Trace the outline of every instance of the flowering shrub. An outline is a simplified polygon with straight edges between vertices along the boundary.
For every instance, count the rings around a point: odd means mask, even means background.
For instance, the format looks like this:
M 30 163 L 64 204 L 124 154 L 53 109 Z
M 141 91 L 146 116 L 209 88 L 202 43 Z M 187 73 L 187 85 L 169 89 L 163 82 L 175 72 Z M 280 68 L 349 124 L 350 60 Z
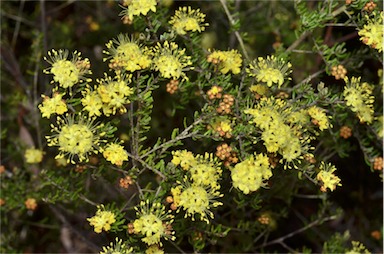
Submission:
M 88 16 L 75 33 L 84 34 L 85 41 L 67 42 L 44 30 L 47 25 L 61 26 L 45 16 L 46 8 L 65 8 L 51 3 L 40 2 L 43 33 L 22 34 L 34 42 L 29 53 L 23 51 L 18 54 L 23 68 L 35 67 L 32 78 L 28 79 L 29 69 L 20 69 L 12 52 L 18 35 L 17 28 L 9 42 L 7 33 L 1 51 L 7 75 L 2 80 L 2 115 L 5 120 L 2 130 L 1 203 L 2 222 L 1 251 L 46 252 L 152 253 L 179 252 L 288 252 L 365 253 L 382 251 L 382 193 L 381 186 L 383 165 L 381 141 L 383 137 L 382 80 L 382 4 L 367 0 L 327 1 L 263 1 L 177 2 L 162 0 L 123 0 L 118 6 L 114 1 L 91 3 L 72 3 L 81 8 L 94 5 L 107 14 L 105 18 Z M 34 243 L 30 237 L 34 230 L 47 236 Z M 348 202 L 363 206 L 355 215 Z M 14 4 L 6 3 L 4 13 L 14 10 Z M 375 213 L 364 210 L 365 202 L 375 209 Z M 11 21 L 7 20 L 3 26 L 9 30 Z M 362 220 L 352 226 L 354 219 Z

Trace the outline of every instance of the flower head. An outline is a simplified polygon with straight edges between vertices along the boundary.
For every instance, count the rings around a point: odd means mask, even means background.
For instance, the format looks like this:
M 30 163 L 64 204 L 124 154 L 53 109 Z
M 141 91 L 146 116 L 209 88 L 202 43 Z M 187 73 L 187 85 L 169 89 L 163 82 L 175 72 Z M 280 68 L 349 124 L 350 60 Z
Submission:
M 44 70 L 44 73 L 54 75 L 52 83 L 57 81 L 61 87 L 66 88 L 70 88 L 76 84 L 85 81 L 90 81 L 90 79 L 86 79 L 85 76 L 87 74 L 91 74 L 90 67 L 90 63 L 87 58 L 83 59 L 81 57 L 81 53 L 76 51 L 72 55 L 72 59 L 68 61 L 68 54 L 69 54 L 67 50 L 61 50 L 57 51 L 53 49 L 48 53 L 50 59 L 43 57 L 52 66 Z
M 47 97 L 49 96 L 42 95 L 43 99 L 43 102 L 37 107 L 41 110 L 42 117 L 50 118 L 51 114 L 56 114 L 61 115 L 68 111 L 67 106 L 65 102 L 62 98 L 64 94 L 54 93 L 52 98 Z
M 185 49 L 178 49 L 178 45 L 176 43 L 172 42 L 165 41 L 163 45 L 159 43 L 154 47 L 153 52 L 153 57 L 154 69 L 160 72 L 161 76 L 165 78 L 180 79 L 178 78 L 182 77 L 187 80 L 188 79 L 183 71 L 187 67 L 192 68 L 194 67 L 190 67 L 192 64 L 190 56 L 185 55 Z
M 353 77 L 349 80 L 347 76 L 345 79 L 346 85 L 343 94 L 345 98 L 347 106 L 350 106 L 351 110 L 356 113 L 361 123 L 365 122 L 369 124 L 373 121 L 373 117 L 374 111 L 373 107 L 374 97 L 372 96 L 373 90 L 373 86 L 365 82 L 360 83 L 360 78 Z
M 165 207 L 159 203 L 155 203 L 151 204 L 148 200 L 141 202 L 139 207 L 135 207 L 137 218 L 133 223 L 134 233 L 136 234 L 140 234 L 143 236 L 141 240 L 148 245 L 158 244 L 162 245 L 161 238 L 175 240 L 174 232 L 171 226 L 173 216 L 165 211 Z
M 334 176 L 334 171 L 336 171 L 336 167 L 331 164 L 326 164 L 322 161 L 319 168 L 320 169 L 319 173 L 317 175 L 317 180 L 321 181 L 322 186 L 321 187 L 321 191 L 326 192 L 327 188 L 331 190 L 331 191 L 335 190 L 336 186 L 341 186 L 340 179 L 335 174 Z
M 224 51 L 216 50 L 209 54 L 207 58 L 207 62 L 212 62 L 213 64 L 217 64 L 219 69 L 222 74 L 227 74 L 230 70 L 233 74 L 237 74 L 240 73 L 241 68 L 242 60 L 240 53 L 238 53 L 238 51 L 233 49 L 233 50 L 228 51 Z
M 103 141 L 102 138 L 106 133 L 99 130 L 105 126 L 102 124 L 94 123 L 94 121 L 80 115 L 75 119 L 75 115 L 68 115 L 64 118 L 57 117 L 57 126 L 51 125 L 52 131 L 56 133 L 46 137 L 48 142 L 48 146 L 59 146 L 59 153 L 54 159 L 67 157 L 68 155 L 67 161 L 75 164 L 74 158 L 76 155 L 80 162 L 83 161 L 88 161 L 88 155 L 94 153 L 101 151 L 99 144 Z
M 101 233 L 103 229 L 105 231 L 109 231 L 111 228 L 111 224 L 115 223 L 116 221 L 116 217 L 114 213 L 110 211 L 106 211 L 103 205 L 99 206 L 95 216 L 86 219 L 90 222 L 90 226 L 94 226 L 94 231 L 97 233 Z
M 217 207 L 223 204 L 214 199 L 224 196 L 219 191 L 220 187 L 218 184 L 214 186 L 207 186 L 196 184 L 191 184 L 185 177 L 184 184 L 180 185 L 179 186 L 180 193 L 174 192 L 173 191 L 174 199 L 178 201 L 178 213 L 182 207 L 186 212 L 185 217 L 190 216 L 194 222 L 195 218 L 194 217 L 195 214 L 200 214 L 200 219 L 208 224 L 209 224 L 209 220 L 214 218 L 213 212 L 209 209 L 212 207 Z M 176 196 L 175 194 L 180 194 Z
M 134 16 L 144 15 L 145 17 L 149 11 L 156 12 L 156 7 L 157 3 L 156 0 L 124 0 L 124 1 L 123 5 L 128 6 L 119 14 L 127 18 L 132 21 Z
M 103 51 L 109 57 L 102 59 L 105 61 L 110 58 L 110 67 L 114 69 L 122 69 L 131 72 L 144 69 L 149 67 L 152 61 L 150 56 L 150 52 L 148 48 L 143 46 L 132 40 L 126 35 L 120 34 L 116 39 L 109 41 L 106 45 L 108 51 Z
M 36 199 L 32 198 L 28 198 L 24 203 L 25 205 L 28 210 L 32 210 L 32 211 L 36 209 L 37 208 L 37 204 Z
M 133 253 L 133 248 L 128 246 L 124 243 L 123 243 L 121 238 L 120 240 L 117 236 L 115 239 L 115 243 L 111 242 L 109 246 L 105 247 L 102 248 L 102 251 L 100 251 L 100 254 L 126 254 Z
M 373 48 L 379 50 L 377 51 L 382 52 L 383 48 L 383 12 L 378 13 L 374 12 L 372 17 L 366 16 L 367 22 L 367 24 L 357 33 L 361 36 L 360 40 L 365 44 Z
M 231 177 L 233 182 L 233 186 L 241 190 L 245 194 L 249 194 L 249 193 L 257 190 L 264 185 L 264 181 L 268 179 L 272 176 L 272 172 L 270 168 L 268 156 L 261 154 L 257 154 L 259 155 L 252 156 L 245 160 L 241 162 L 236 164 L 234 168 L 231 171 Z
M 150 246 L 146 249 L 145 254 L 164 254 L 164 250 L 160 249 L 158 245 L 154 244 L 156 245 L 152 245 Z
M 196 32 L 196 31 L 201 32 L 205 30 L 205 26 L 209 26 L 208 25 L 207 23 L 203 23 L 205 19 L 205 14 L 201 13 L 199 9 L 195 10 L 189 6 L 187 7 L 180 7 L 179 10 L 176 10 L 175 14 L 168 23 L 172 25 L 172 29 L 176 31 L 177 34 L 185 35 L 184 34 L 189 31 Z
M 277 84 L 279 89 L 283 83 L 286 77 L 292 72 L 290 62 L 286 63 L 283 59 L 278 59 L 274 56 L 267 56 L 265 59 L 260 56 L 257 60 L 253 60 L 247 69 L 247 71 L 251 77 L 255 77 L 258 82 L 265 82 L 270 88 L 273 84 Z
M 118 166 L 122 166 L 123 161 L 127 161 L 128 159 L 128 155 L 123 146 L 120 145 L 115 143 L 112 143 L 107 145 L 103 152 L 103 155 L 105 159 Z
M 308 114 L 311 116 L 312 120 L 313 123 L 318 126 L 321 131 L 325 129 L 327 129 L 332 126 L 329 122 L 329 117 L 326 115 L 325 110 L 316 106 L 313 106 L 308 109 Z
M 25 158 L 27 163 L 40 163 L 42 161 L 44 152 L 42 150 L 38 149 L 30 148 L 25 151 Z

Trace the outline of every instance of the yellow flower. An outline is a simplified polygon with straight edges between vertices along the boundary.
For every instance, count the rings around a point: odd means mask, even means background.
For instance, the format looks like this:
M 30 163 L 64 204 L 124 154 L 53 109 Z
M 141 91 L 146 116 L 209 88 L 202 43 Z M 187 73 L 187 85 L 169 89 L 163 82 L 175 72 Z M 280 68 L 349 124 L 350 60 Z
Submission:
M 274 56 L 267 56 L 266 59 L 260 57 L 256 60 L 257 59 L 253 60 L 247 69 L 247 71 L 251 77 L 255 77 L 258 82 L 265 82 L 270 88 L 273 84 L 277 84 L 279 89 L 283 83 L 287 75 L 289 75 L 292 71 L 290 62 L 286 63 L 283 59 L 278 59 Z M 287 80 L 291 80 L 288 77 Z
M 42 95 L 43 99 L 43 103 L 38 106 L 42 114 L 42 117 L 50 118 L 51 114 L 56 114 L 60 115 L 63 114 L 68 110 L 65 102 L 62 98 L 64 94 L 54 93 L 52 98 L 47 97 L 49 96 Z
M 231 171 L 231 177 L 233 182 L 233 186 L 241 190 L 244 194 L 248 194 L 259 189 L 259 188 L 264 186 L 264 181 L 268 179 L 272 176 L 272 172 L 269 166 L 269 160 L 268 156 L 261 154 L 257 154 L 259 155 L 252 156 L 245 160 L 235 165 L 235 166 Z
M 352 249 L 345 252 L 347 254 L 371 254 L 371 252 L 369 252 L 363 244 L 357 241 L 352 241 Z
M 378 13 L 374 12 L 372 18 L 366 15 L 367 23 L 358 33 L 361 37 L 360 40 L 365 44 L 373 48 L 378 50 L 378 52 L 382 52 L 383 48 L 383 12 Z
M 88 111 L 89 116 L 100 116 L 102 107 L 103 106 L 101 98 L 97 91 L 92 91 L 88 88 L 87 88 L 82 91 L 83 97 L 81 100 L 82 105 L 85 107 L 82 109 Z
M 316 125 L 320 127 L 319 128 L 322 132 L 325 128 L 326 129 L 333 126 L 329 123 L 329 120 L 325 112 L 325 110 L 316 106 L 313 106 L 308 109 L 308 113 L 311 117 L 312 118 L 312 122 Z
M 113 144 L 108 144 L 103 153 L 104 158 L 109 161 L 113 164 L 118 165 L 116 166 L 121 166 L 123 162 L 128 160 L 128 155 L 126 151 L 125 152 L 124 147 L 118 144 L 112 143 Z
M 160 249 L 158 245 L 151 245 L 147 250 L 146 248 L 145 254 L 164 254 L 164 251 L 161 249 Z
M 149 67 L 152 61 L 150 56 L 150 52 L 148 48 L 141 45 L 136 42 L 129 39 L 128 35 L 124 35 L 120 34 L 117 39 L 109 41 L 106 45 L 108 51 L 103 52 L 109 56 L 103 59 L 105 61 L 110 58 L 110 67 L 115 69 L 119 69 L 121 68 L 127 71 L 132 72 L 137 70 L 141 70 Z
M 146 202 L 142 201 L 139 207 L 135 207 L 137 217 L 140 217 L 133 222 L 134 233 L 143 235 L 143 237 L 141 240 L 148 245 L 159 244 L 162 246 L 162 242 L 160 241 L 162 237 L 166 239 L 175 240 L 174 233 L 171 229 L 171 225 L 173 216 L 170 214 L 165 212 L 165 208 L 162 204 L 158 203 L 154 203 L 151 205 L 148 200 Z
M 240 73 L 241 68 L 242 60 L 240 53 L 239 54 L 237 50 L 223 51 L 217 50 L 210 53 L 211 54 L 207 57 L 207 61 L 218 65 L 219 68 L 221 73 L 224 74 L 228 73 L 230 70 L 233 74 L 237 74 Z
M 25 158 L 27 163 L 32 163 L 30 164 L 36 163 L 40 163 L 42 161 L 44 152 L 42 150 L 38 149 L 30 148 L 25 151 Z
M 90 226 L 94 226 L 94 231 L 97 233 L 101 233 L 103 229 L 105 231 L 109 231 L 112 223 L 116 222 L 115 214 L 113 212 L 109 211 L 105 211 L 103 206 L 99 206 L 95 216 L 86 219 L 90 222 Z
M 157 3 L 156 0 L 124 0 L 124 5 L 128 6 L 119 14 L 129 18 L 129 20 L 133 20 L 133 16 L 146 15 L 149 11 L 156 12 L 156 7 Z
M 207 23 L 203 23 L 205 19 L 205 14 L 201 13 L 199 9 L 195 10 L 191 9 L 192 8 L 190 6 L 186 7 L 180 7 L 179 10 L 176 10 L 175 14 L 168 23 L 172 25 L 172 29 L 176 31 L 177 34 L 185 35 L 184 34 L 189 31 L 196 32 L 196 31 L 201 32 L 205 30 L 205 26 L 209 25 Z
M 347 85 L 345 86 L 343 94 L 345 98 L 347 106 L 350 106 L 352 111 L 356 113 L 361 123 L 365 122 L 369 124 L 372 123 L 373 119 L 374 110 L 373 108 L 374 96 L 372 95 L 374 87 L 365 82 L 360 83 L 360 78 L 352 77 L 350 81 L 347 77 L 344 79 Z
M 153 60 L 155 70 L 160 72 L 161 76 L 165 78 L 171 78 L 175 80 L 179 79 L 181 77 L 186 80 L 188 79 L 183 71 L 187 66 L 189 69 L 193 69 L 191 60 L 191 57 L 185 55 L 185 49 L 178 49 L 178 45 L 176 43 L 172 42 L 165 41 L 163 45 L 159 43 L 154 47 L 153 52 L 154 59 Z
M 260 96 L 264 96 L 268 94 L 269 90 L 267 86 L 260 84 L 256 84 L 258 85 L 253 85 L 250 87 L 250 91 L 259 95 Z
M 90 63 L 87 58 L 83 59 L 81 57 L 81 53 L 76 51 L 72 55 L 72 59 L 68 61 L 68 54 L 69 54 L 67 50 L 61 50 L 57 51 L 53 49 L 48 53 L 50 59 L 43 57 L 52 66 L 44 70 L 44 73 L 54 75 L 53 80 L 51 83 L 58 82 L 61 87 L 66 88 L 70 88 L 76 84 L 85 81 L 89 82 L 91 80 L 84 77 L 85 74 L 91 74 L 90 67 Z
M 116 236 L 115 241 L 116 243 L 111 242 L 109 246 L 105 247 L 102 248 L 102 251 L 100 251 L 100 254 L 126 254 L 133 253 L 133 248 L 128 246 L 124 243 L 123 244 L 122 240 L 117 237 Z
M 179 205 L 181 207 L 186 211 L 185 217 L 190 216 L 193 222 L 195 220 L 194 215 L 196 214 L 200 214 L 200 219 L 208 224 L 209 224 L 209 218 L 213 219 L 214 217 L 213 212 L 209 210 L 212 207 L 217 207 L 223 204 L 213 199 L 224 196 L 218 191 L 221 186 L 217 185 L 213 187 L 202 186 L 194 184 L 188 186 L 183 186 L 184 188 L 182 192 L 179 197 L 180 198 Z M 185 181 L 188 185 L 186 179 Z M 181 209 L 179 207 L 178 211 Z
M 341 186 L 340 180 L 337 176 L 332 173 L 336 171 L 336 167 L 330 164 L 326 164 L 323 162 L 321 162 L 320 168 L 319 166 L 320 171 L 317 175 L 317 180 L 321 181 L 322 186 L 321 187 L 321 191 L 326 192 L 327 187 L 329 190 L 333 191 L 336 187 L 337 186 Z
M 59 154 L 54 158 L 56 159 L 68 156 L 67 161 L 75 164 L 74 156 L 78 157 L 79 161 L 88 161 L 88 155 L 92 153 L 99 153 L 99 144 L 102 140 L 101 137 L 105 135 L 105 132 L 99 133 L 99 130 L 105 126 L 103 125 L 94 124 L 94 120 L 91 120 L 79 115 L 77 121 L 75 121 L 75 116 L 68 116 L 67 114 L 66 118 L 57 118 L 57 122 L 58 126 L 51 125 L 52 131 L 57 133 L 50 136 L 46 136 L 48 142 L 48 146 L 59 146 Z

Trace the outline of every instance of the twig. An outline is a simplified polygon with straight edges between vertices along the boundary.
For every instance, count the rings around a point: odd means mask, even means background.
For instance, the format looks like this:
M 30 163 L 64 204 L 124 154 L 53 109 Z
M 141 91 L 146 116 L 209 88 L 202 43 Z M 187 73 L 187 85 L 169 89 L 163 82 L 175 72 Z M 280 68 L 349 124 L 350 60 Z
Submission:
M 14 50 L 16 43 L 20 28 L 20 24 L 21 22 L 20 20 L 16 20 L 16 23 L 12 39 L 11 45 Z M 21 2 L 19 7 L 18 16 L 21 16 L 22 12 L 23 12 L 24 4 L 26 2 L 22 1 Z
M 234 31 L 236 37 L 239 42 L 241 48 L 244 56 L 248 61 L 249 59 L 249 57 L 244 45 L 244 43 L 238 31 Z M 226 0 L 220 0 L 221 4 L 222 5 L 227 16 L 231 25 L 234 25 L 235 23 L 235 22 L 232 17 L 226 5 Z
M 265 243 L 256 247 L 256 249 L 265 248 L 263 247 L 269 246 L 275 244 L 285 244 L 282 242 L 287 239 L 292 237 L 308 229 L 321 224 L 327 221 L 333 220 L 337 218 L 339 216 L 335 215 L 334 215 L 324 218 L 320 218 L 299 229 L 290 233 L 286 235 L 271 241 Z
M 44 52 L 46 52 L 48 51 L 47 40 L 47 33 L 46 18 L 45 1 L 46 0 L 40 0 L 41 12 L 41 28 L 43 35 L 43 42 Z

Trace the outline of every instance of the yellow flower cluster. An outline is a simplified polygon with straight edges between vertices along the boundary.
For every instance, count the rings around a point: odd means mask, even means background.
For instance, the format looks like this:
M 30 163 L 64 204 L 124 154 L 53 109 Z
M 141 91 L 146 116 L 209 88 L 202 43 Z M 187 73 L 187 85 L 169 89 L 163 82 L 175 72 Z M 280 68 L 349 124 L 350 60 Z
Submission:
M 369 124 L 372 123 L 374 111 L 373 107 L 374 97 L 372 94 L 373 90 L 373 86 L 365 82 L 360 83 L 360 78 L 352 77 L 350 81 L 347 76 L 345 79 L 346 85 L 344 89 L 343 95 L 346 101 L 347 106 L 350 106 L 352 111 L 356 113 L 361 123 L 365 122 Z
M 36 163 L 40 163 L 42 161 L 44 152 L 42 150 L 38 149 L 30 148 L 25 151 L 25 158 L 27 163 L 32 163 L 30 164 Z
M 106 45 L 108 51 L 103 51 L 109 57 L 102 59 L 105 61 L 110 58 L 110 67 L 114 69 L 122 69 L 131 72 L 148 68 L 152 62 L 149 49 L 140 45 L 136 42 L 129 39 L 128 35 L 119 34 L 116 41 L 116 39 L 109 41 Z
M 42 95 L 43 99 L 43 102 L 37 107 L 41 110 L 42 117 L 50 118 L 51 114 L 56 114 L 61 115 L 68 111 L 67 106 L 65 102 L 62 98 L 64 94 L 54 93 L 52 98 L 48 97 L 49 96 Z
M 207 23 L 203 23 L 205 19 L 205 14 L 201 13 L 199 9 L 195 10 L 191 9 L 190 5 L 187 7 L 183 6 L 185 7 L 180 7 L 179 10 L 176 10 L 175 14 L 168 23 L 172 25 L 172 29 L 178 34 L 183 35 L 187 33 L 188 31 L 197 32 L 195 31 L 201 32 L 205 30 L 205 26 L 209 26 L 208 25 Z
M 52 131 L 57 133 L 46 137 L 49 146 L 59 146 L 59 154 L 54 158 L 56 159 L 63 158 L 68 155 L 67 163 L 68 162 L 75 164 L 74 156 L 78 157 L 79 161 L 88 161 L 88 155 L 92 153 L 98 153 L 100 149 L 99 145 L 105 133 L 99 133 L 99 129 L 103 127 L 103 125 L 94 124 L 94 121 L 79 115 L 78 120 L 75 120 L 75 117 L 66 115 L 66 118 L 57 118 L 57 122 L 58 126 L 51 125 Z
M 255 154 L 255 156 L 252 156 L 245 160 L 241 162 L 236 164 L 234 168 L 231 169 L 231 177 L 233 182 L 233 186 L 241 190 L 244 194 L 248 194 L 259 189 L 260 187 L 264 186 L 264 182 L 272 176 L 272 172 L 270 167 L 269 160 L 268 156 L 261 154 Z
M 327 188 L 331 190 L 332 192 L 336 187 L 337 186 L 341 186 L 340 179 L 335 174 L 334 176 L 334 171 L 336 171 L 336 167 L 330 164 L 326 164 L 323 162 L 321 162 L 320 167 L 319 166 L 320 171 L 317 175 L 316 179 L 321 182 L 322 187 L 319 189 L 325 193 Z
M 100 254 L 110 254 L 114 253 L 119 254 L 126 254 L 133 253 L 133 249 L 132 247 L 128 247 L 125 243 L 122 242 L 122 239 L 119 239 L 117 236 L 115 239 L 115 243 L 111 242 L 109 246 L 105 247 L 102 248 L 102 251 L 100 251 Z
M 189 173 L 190 177 L 185 176 L 183 184 L 179 183 L 179 185 L 171 189 L 171 192 L 173 196 L 173 205 L 175 209 L 179 207 L 178 212 L 179 212 L 181 206 L 186 212 L 186 217 L 189 216 L 194 220 L 194 214 L 200 214 L 200 219 L 209 224 L 209 218 L 213 218 L 213 214 L 209 209 L 212 207 L 216 207 L 223 204 L 214 200 L 214 199 L 222 196 L 219 191 L 220 187 L 218 181 L 221 175 L 222 171 L 218 166 L 216 159 L 213 159 L 213 155 L 207 153 L 203 156 L 200 155 L 194 156 L 191 152 L 183 150 L 185 151 L 176 151 L 172 153 L 173 155 L 172 163 L 180 166 Z
M 44 73 L 54 75 L 52 83 L 57 82 L 61 87 L 66 88 L 70 88 L 76 84 L 85 81 L 89 82 L 91 79 L 86 79 L 84 75 L 91 74 L 90 67 L 90 63 L 87 58 L 83 59 L 81 57 L 81 53 L 76 51 L 74 52 L 71 60 L 68 60 L 68 54 L 69 54 L 67 50 L 61 50 L 57 51 L 53 49 L 48 54 L 50 59 L 43 57 L 47 62 L 51 64 L 51 67 L 44 70 Z
M 84 106 L 83 110 L 88 111 L 89 116 L 101 116 L 101 109 L 104 115 L 108 116 L 116 114 L 117 110 L 121 114 L 127 111 L 125 105 L 130 103 L 129 96 L 133 94 L 133 89 L 127 85 L 130 81 L 130 76 L 123 78 L 116 78 L 118 79 L 113 81 L 111 77 L 107 77 L 103 80 L 99 81 L 99 85 L 94 87 L 94 90 L 92 90 L 88 87 L 82 91 L 83 97 L 81 100 L 83 106 Z
M 313 107 L 308 108 L 308 114 L 311 116 L 312 120 L 313 123 L 318 126 L 321 131 L 324 131 L 322 130 L 327 129 L 332 126 L 331 125 L 329 122 L 329 118 L 331 118 L 326 116 L 325 110 L 316 106 L 311 106 Z
M 164 251 L 161 249 L 160 249 L 158 245 L 152 245 L 150 246 L 146 249 L 145 254 L 164 254 Z
M 287 162 L 291 162 L 299 157 L 303 152 L 303 146 L 302 142 L 306 141 L 299 138 L 300 133 L 297 133 L 299 128 L 294 128 L 284 121 L 288 120 L 291 113 L 290 109 L 286 107 L 286 102 L 280 99 L 268 98 L 262 98 L 257 106 L 253 109 L 248 109 L 244 111 L 247 114 L 251 114 L 253 118 L 251 122 L 256 124 L 262 131 L 261 137 L 268 152 L 272 153 L 279 152 Z
M 125 17 L 129 18 L 129 20 L 133 20 L 133 16 L 146 15 L 149 11 L 156 12 L 156 8 L 157 2 L 156 0 L 124 0 L 124 1 L 123 5 L 127 6 L 121 13 L 120 15 L 122 15 Z
M 107 145 L 103 152 L 103 155 L 105 159 L 118 166 L 122 166 L 123 162 L 124 161 L 128 161 L 128 155 L 123 146 L 120 145 L 115 143 L 112 143 Z
M 105 211 L 103 205 L 99 206 L 95 216 L 86 219 L 89 221 L 91 226 L 94 226 L 94 231 L 97 233 L 101 233 L 103 229 L 105 231 L 109 231 L 113 223 L 116 222 L 115 214 L 113 212 L 109 211 Z
M 241 70 L 242 58 L 240 54 L 238 51 L 233 49 L 233 50 L 228 51 L 224 51 L 216 50 L 212 52 L 208 55 L 207 60 L 208 62 L 212 62 L 213 64 L 217 64 L 221 73 L 224 74 L 228 73 L 230 71 L 234 74 L 239 74 Z
M 141 240 L 148 245 L 158 244 L 162 245 L 161 239 L 162 237 L 166 239 L 175 240 L 174 232 L 171 226 L 173 216 L 170 214 L 165 212 L 165 207 L 160 203 L 156 203 L 150 204 L 148 200 L 141 202 L 139 207 L 135 207 L 136 213 L 138 218 L 133 223 L 134 234 L 140 234 L 143 236 Z
M 361 37 L 360 40 L 365 44 L 373 48 L 378 50 L 378 52 L 382 52 L 383 48 L 383 12 L 378 13 L 374 11 L 372 18 L 366 15 L 367 23 L 358 33 Z
M 273 84 L 277 84 L 279 89 L 280 88 L 287 76 L 292 72 L 290 62 L 286 63 L 283 59 L 278 59 L 274 56 L 267 56 L 265 59 L 260 57 L 252 61 L 249 66 L 246 70 L 250 77 L 255 77 L 258 82 L 262 82 L 266 83 L 269 88 Z M 289 80 L 291 79 L 287 78 Z
M 181 77 L 186 80 L 188 79 L 183 71 L 185 68 L 189 67 L 189 69 L 193 69 L 191 60 L 190 56 L 185 55 L 185 49 L 178 49 L 178 45 L 176 43 L 172 42 L 165 41 L 162 46 L 159 42 L 153 49 L 153 59 L 154 69 L 160 72 L 161 76 L 165 78 L 179 79 Z

